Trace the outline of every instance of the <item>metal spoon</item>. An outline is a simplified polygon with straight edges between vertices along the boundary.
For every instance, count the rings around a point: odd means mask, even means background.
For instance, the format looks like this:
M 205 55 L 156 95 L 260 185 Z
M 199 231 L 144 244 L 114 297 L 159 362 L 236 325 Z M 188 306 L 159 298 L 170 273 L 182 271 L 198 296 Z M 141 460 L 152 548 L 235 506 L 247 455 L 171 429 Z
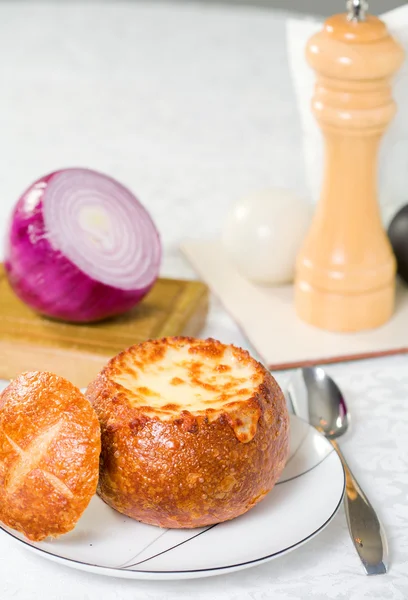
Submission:
M 287 390 L 289 400 L 295 414 L 307 420 L 329 440 L 339 455 L 345 471 L 346 479 L 346 492 L 344 500 L 346 516 L 350 534 L 357 552 L 361 560 L 367 575 L 383 574 L 387 572 L 388 551 L 385 533 L 373 508 L 352 474 L 344 457 L 337 443 L 336 439 L 347 431 L 349 423 L 349 416 L 344 398 L 336 383 L 319 367 L 302 368 L 292 379 Z

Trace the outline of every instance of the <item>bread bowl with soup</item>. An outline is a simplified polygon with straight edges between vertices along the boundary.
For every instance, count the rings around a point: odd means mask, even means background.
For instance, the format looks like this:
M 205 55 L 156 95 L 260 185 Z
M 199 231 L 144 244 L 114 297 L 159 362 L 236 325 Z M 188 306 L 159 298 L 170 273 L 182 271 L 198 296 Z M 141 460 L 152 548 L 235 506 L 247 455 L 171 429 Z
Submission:
M 283 393 L 270 373 L 244 350 L 212 339 L 203 340 L 185 337 L 176 337 L 148 341 L 131 347 L 111 359 L 87 389 L 86 396 L 94 407 L 100 423 L 102 443 L 98 494 L 112 508 L 141 522 L 167 528 L 188 528 L 201 527 L 235 518 L 260 502 L 273 487 L 283 470 L 288 453 L 289 418 Z

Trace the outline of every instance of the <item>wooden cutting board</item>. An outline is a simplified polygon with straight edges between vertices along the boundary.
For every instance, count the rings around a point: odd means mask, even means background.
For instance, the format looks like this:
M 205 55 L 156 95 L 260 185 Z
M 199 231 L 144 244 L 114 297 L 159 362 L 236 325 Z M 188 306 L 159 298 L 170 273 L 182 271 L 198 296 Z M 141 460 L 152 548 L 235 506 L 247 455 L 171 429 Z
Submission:
M 199 282 L 185 280 L 159 279 L 146 297 L 135 308 L 123 315 L 95 324 L 72 324 L 55 321 L 39 316 L 18 299 L 10 288 L 2 266 L 0 264 L 0 378 L 9 379 L 26 370 L 47 370 L 58 374 L 68 379 L 79 387 L 85 387 L 106 363 L 108 359 L 129 346 L 150 339 L 176 335 L 198 335 L 205 322 L 208 309 L 208 288 Z

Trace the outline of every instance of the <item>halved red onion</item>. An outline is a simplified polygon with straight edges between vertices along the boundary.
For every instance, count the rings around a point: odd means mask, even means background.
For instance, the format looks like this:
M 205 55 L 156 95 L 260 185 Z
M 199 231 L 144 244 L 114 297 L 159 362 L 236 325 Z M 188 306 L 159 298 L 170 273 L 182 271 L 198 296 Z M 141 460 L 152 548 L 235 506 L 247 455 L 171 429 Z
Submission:
M 92 322 L 119 314 L 131 308 L 144 297 L 157 279 L 161 257 L 161 246 L 158 232 L 149 214 L 132 193 L 112 178 L 88 169 L 74 168 L 54 172 L 43 177 L 30 186 L 17 203 L 13 213 L 7 239 L 5 266 L 9 281 L 17 296 L 35 310 L 50 317 L 73 322 Z

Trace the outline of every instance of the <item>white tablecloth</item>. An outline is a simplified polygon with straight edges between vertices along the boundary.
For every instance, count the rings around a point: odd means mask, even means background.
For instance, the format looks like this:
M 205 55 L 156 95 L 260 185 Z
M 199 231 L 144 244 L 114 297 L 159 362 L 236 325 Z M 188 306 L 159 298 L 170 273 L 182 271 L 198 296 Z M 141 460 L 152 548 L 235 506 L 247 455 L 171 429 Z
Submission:
M 41 174 L 65 166 L 86 166 L 107 172 L 131 187 L 149 208 L 162 234 L 165 250 L 162 274 L 173 276 L 193 276 L 193 272 L 176 250 L 181 239 L 217 233 L 230 203 L 243 194 L 266 186 L 281 185 L 304 191 L 305 180 L 299 143 L 300 131 L 285 57 L 284 16 L 258 9 L 158 3 L 38 3 L 2 2 L 0 6 L 0 133 L 1 170 L 0 185 L 0 237 L 5 233 L 6 217 L 20 192 Z M 343 509 L 323 532 L 299 549 L 268 564 L 232 574 L 199 580 L 157 583 L 106 578 L 69 569 L 29 553 L 4 535 L 0 535 L 0 598 L 5 600 L 132 599 L 257 600 L 340 599 L 345 600 L 408 599 L 408 357 L 398 357 L 337 366 L 329 369 L 344 390 L 352 413 L 354 426 L 342 445 L 353 469 L 380 514 L 388 534 L 392 564 L 388 575 L 369 579 L 363 573 L 348 534 Z M 204 334 L 249 347 L 236 326 L 214 300 Z M 278 374 L 283 386 L 289 374 Z

